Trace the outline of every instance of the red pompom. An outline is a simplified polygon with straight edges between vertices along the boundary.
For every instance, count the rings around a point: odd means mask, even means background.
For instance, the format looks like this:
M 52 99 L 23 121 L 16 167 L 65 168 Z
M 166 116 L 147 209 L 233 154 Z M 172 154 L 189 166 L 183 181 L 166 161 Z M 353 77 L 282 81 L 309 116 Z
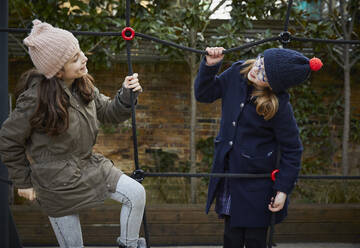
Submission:
M 309 64 L 310 64 L 310 68 L 312 71 L 316 71 L 320 70 L 323 65 L 322 61 L 318 58 L 314 57 L 315 58 L 310 59 Z

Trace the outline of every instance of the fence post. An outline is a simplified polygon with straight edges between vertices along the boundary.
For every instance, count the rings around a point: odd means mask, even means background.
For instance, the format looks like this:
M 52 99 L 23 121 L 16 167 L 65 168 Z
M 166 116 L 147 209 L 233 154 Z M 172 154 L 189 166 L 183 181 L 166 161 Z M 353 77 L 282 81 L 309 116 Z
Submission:
M 0 182 L 0 247 L 9 248 L 20 248 L 21 246 L 15 225 L 12 216 L 9 206 L 9 185 L 4 182 Z M 8 116 L 9 110 L 8 85 L 8 32 L 0 32 L 0 127 Z M 0 27 L 4 28 L 8 28 L 8 0 L 0 0 Z M 6 167 L 0 160 L 0 178 L 8 178 L 8 172 Z

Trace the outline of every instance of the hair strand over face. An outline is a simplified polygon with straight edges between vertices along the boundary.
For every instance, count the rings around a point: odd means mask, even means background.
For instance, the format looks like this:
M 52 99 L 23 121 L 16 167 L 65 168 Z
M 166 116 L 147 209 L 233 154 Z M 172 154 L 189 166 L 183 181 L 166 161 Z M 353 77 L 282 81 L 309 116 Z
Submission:
M 257 114 L 263 116 L 265 120 L 270 120 L 275 115 L 278 110 L 278 100 L 276 96 L 271 90 L 269 87 L 261 87 L 257 85 L 256 85 L 249 80 L 247 81 L 254 86 L 254 89 L 251 95 L 257 98 L 256 99 L 255 101 Z M 256 60 L 252 59 L 248 60 L 246 60 L 243 64 L 244 67 L 240 70 L 240 73 L 244 75 L 247 80 L 247 76 L 249 72 L 253 66 Z

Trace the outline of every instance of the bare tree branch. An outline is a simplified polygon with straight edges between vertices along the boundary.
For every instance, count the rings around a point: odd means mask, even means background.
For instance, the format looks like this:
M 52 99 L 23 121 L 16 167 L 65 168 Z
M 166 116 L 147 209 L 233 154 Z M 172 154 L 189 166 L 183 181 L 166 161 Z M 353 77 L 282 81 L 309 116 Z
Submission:
M 207 18 L 205 18 L 209 21 L 206 21 L 201 31 L 201 33 L 205 33 L 203 32 L 205 31 L 207 27 L 210 22 L 209 18 L 210 16 L 209 14 Z M 206 10 L 206 12 L 209 11 L 210 8 L 213 2 L 212 0 L 211 0 Z
M 201 31 L 201 33 L 204 33 L 206 29 L 210 22 L 211 21 L 206 21 L 206 22 L 203 27 Z
M 348 38 L 351 38 L 351 34 L 353 30 L 353 26 L 355 22 L 356 12 L 357 14 L 357 10 L 356 8 L 352 14 L 350 25 L 349 30 L 349 35 L 350 37 Z
M 113 60 L 117 59 L 115 58 L 117 57 L 110 52 L 109 51 L 108 49 L 104 49 L 105 54 L 111 58 Z
M 10 38 L 11 38 L 25 51 L 28 55 L 28 50 L 26 48 L 23 44 L 23 43 L 19 41 L 19 39 L 15 37 L 12 33 L 9 32 L 8 34 Z
M 301 21 L 297 18 L 295 18 L 296 23 L 301 26 L 304 31 L 306 29 L 305 25 L 301 23 Z
M 344 8 L 344 0 L 340 0 L 340 12 L 341 20 L 342 30 L 344 33 L 344 38 L 348 37 L 347 36 L 346 20 L 346 18 Z
M 206 19 L 209 21 L 206 21 L 205 25 L 203 27 L 201 32 L 204 33 L 206 29 L 210 22 L 210 20 L 209 19 L 212 14 L 224 4 L 226 0 L 222 0 L 207 16 Z M 208 10 L 207 8 L 208 11 L 210 7 L 213 2 L 212 0 L 208 6 Z
M 337 24 L 332 25 L 334 26 L 334 29 L 336 33 L 339 37 L 343 37 L 343 36 L 340 32 L 337 26 L 335 25 Z
M 92 51 L 98 46 L 107 38 L 109 37 L 103 36 L 97 43 L 88 50 L 86 51 L 87 53 Z
M 344 60 L 343 58 L 344 50 L 343 52 L 344 47 L 342 46 L 333 46 L 332 51 L 334 51 L 338 57 L 341 61 L 343 65 L 344 64 Z
M 333 25 L 335 32 L 337 35 L 337 36 L 342 37 L 344 37 L 344 35 L 342 35 L 337 24 L 336 23 L 335 21 L 333 24 Z M 333 20 L 336 20 L 337 18 L 333 13 L 332 16 Z
M 350 62 L 349 66 L 350 68 L 355 65 L 355 64 L 359 59 L 360 61 L 360 54 L 358 55 Z
M 12 3 L 13 7 L 13 10 L 14 8 L 16 12 L 18 16 L 18 17 L 20 20 L 23 27 L 26 28 L 25 23 L 20 13 L 19 14 L 19 10 L 15 5 L 14 1 L 9 1 Z
M 209 13 L 207 16 L 207 19 L 221 7 L 226 1 L 227 0 L 222 0 L 222 1 L 218 3 L 216 7 L 210 12 Z
M 331 1 L 332 0 L 328 1 L 329 9 L 329 13 L 327 14 L 331 17 L 329 18 L 335 20 L 337 19 L 337 17 L 333 11 L 334 10 L 331 5 L 331 10 L 330 7 Z M 333 21 L 333 25 L 332 26 L 334 27 L 335 33 L 338 35 L 336 36 L 343 37 L 343 35 L 341 35 L 341 33 L 338 28 L 335 21 L 334 23 Z
M 332 10 L 332 5 L 331 1 L 325 0 L 324 0 L 324 4 L 327 5 L 328 9 L 329 14 Z
M 328 46 L 329 54 L 330 52 L 330 56 L 343 70 L 344 68 L 344 67 L 343 63 L 340 62 L 338 58 L 339 57 L 336 57 L 333 53 L 332 49 Z
M 205 12 L 209 11 L 210 8 L 213 2 L 213 0 L 211 0 Z

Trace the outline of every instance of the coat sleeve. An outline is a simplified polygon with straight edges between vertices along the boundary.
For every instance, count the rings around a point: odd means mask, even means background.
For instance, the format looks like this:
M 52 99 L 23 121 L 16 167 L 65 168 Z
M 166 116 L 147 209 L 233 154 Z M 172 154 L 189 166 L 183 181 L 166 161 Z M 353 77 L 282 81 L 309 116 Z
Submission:
M 221 66 L 222 62 L 220 62 L 212 66 L 206 65 L 206 59 L 205 56 L 200 65 L 200 67 L 196 78 L 194 87 L 195 89 L 195 98 L 200 102 L 211 103 L 218 99 L 223 97 L 230 86 L 231 82 L 234 82 L 240 79 L 240 69 L 243 63 L 244 62 L 240 60 L 232 64 L 232 65 L 219 75 L 217 74 Z
M 290 102 L 286 101 L 282 103 L 280 102 L 278 111 L 274 117 L 270 121 L 270 122 L 275 133 L 276 138 L 280 146 L 281 154 L 280 164 L 278 169 L 281 170 L 276 174 L 276 179 L 274 185 L 275 190 L 283 192 L 287 194 L 291 193 L 296 183 L 301 166 L 301 158 L 303 149 L 299 134 L 299 132 Z
M 206 65 L 206 59 L 204 58 L 200 64 L 200 67 L 197 76 L 195 80 L 195 97 L 197 101 L 209 103 L 213 102 L 218 99 L 222 97 L 222 89 L 221 80 L 220 76 L 216 76 L 221 66 L 221 62 L 211 66 Z
M 96 105 L 97 117 L 101 123 L 119 123 L 124 121 L 131 117 L 131 112 L 130 90 L 123 87 L 116 93 L 118 94 L 112 99 L 100 93 L 96 87 L 95 90 L 95 96 L 94 100 Z M 135 105 L 137 102 L 137 92 L 134 96 Z
M 8 119 L 4 122 L 0 130 L 0 154 L 2 162 L 8 167 L 10 178 L 16 187 L 22 189 L 32 187 L 31 178 L 30 179 L 31 171 L 30 164 L 26 156 L 26 144 L 31 134 L 30 118 L 35 111 L 36 103 L 36 88 L 31 88 L 21 94 L 17 100 L 15 109 L 10 115 Z

